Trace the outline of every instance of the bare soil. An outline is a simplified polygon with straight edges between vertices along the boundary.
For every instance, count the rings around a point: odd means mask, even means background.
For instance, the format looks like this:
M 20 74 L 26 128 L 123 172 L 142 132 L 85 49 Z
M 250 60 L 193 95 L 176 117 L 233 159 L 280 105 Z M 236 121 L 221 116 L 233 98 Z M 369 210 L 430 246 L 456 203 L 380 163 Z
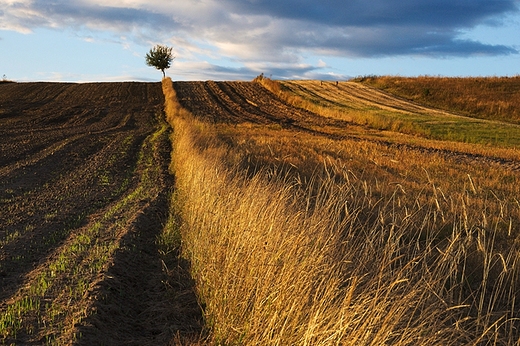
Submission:
M 168 216 L 169 195 L 174 183 L 167 169 L 171 147 L 167 133 L 162 134 L 158 141 L 148 148 L 145 144 L 148 137 L 157 131 L 163 112 L 164 99 L 160 83 L 1 83 L 0 89 L 0 316 L 7 313 L 39 276 L 85 229 L 97 223 L 106 223 L 106 231 L 102 229 L 97 242 L 104 239 L 116 249 L 101 270 L 86 277 L 87 293 L 75 302 L 77 306 L 83 305 L 86 312 L 66 330 L 67 318 L 60 322 L 61 328 L 46 326 L 43 316 L 48 313 L 31 312 L 20 318 L 21 328 L 15 333 L 0 334 L 0 340 L 8 344 L 40 344 L 45 340 L 75 340 L 76 344 L 135 345 L 168 344 L 180 332 L 198 333 L 200 328 L 200 313 L 186 267 L 179 262 L 171 271 L 164 271 L 156 240 Z M 158 168 L 154 179 L 158 190 L 136 201 L 124 212 L 110 214 L 112 219 L 107 219 L 107 212 L 125 201 L 142 183 L 140 160 L 147 154 Z M 53 290 L 49 289 L 40 305 L 58 304 L 73 279 L 69 277 L 56 277 Z M 188 307 L 183 311 L 175 311 L 175 294 L 170 293 L 174 287 L 180 290 Z M 122 223 L 116 231 L 111 229 L 118 221 Z
M 250 82 L 221 82 L 207 81 L 205 82 L 174 82 L 173 86 L 180 104 L 196 116 L 209 121 L 215 122 L 238 123 L 249 122 L 257 124 L 264 124 L 279 125 L 285 128 L 295 129 L 318 134 L 322 132 L 322 129 L 330 127 L 339 128 L 349 125 L 346 121 L 322 117 L 314 113 L 288 105 L 258 83 Z
M 70 230 L 83 223 L 88 215 L 105 206 L 122 194 L 120 187 L 126 179 L 130 178 L 136 163 L 140 143 L 153 129 L 152 117 L 161 99 L 160 92 L 145 97 L 147 102 L 136 109 L 125 109 L 124 104 L 129 102 L 120 97 L 126 93 L 128 98 L 132 86 L 114 85 L 16 83 L 0 86 L 0 103 L 2 111 L 0 122 L 0 147 L 2 152 L 0 173 L 1 183 L 0 198 L 1 202 L 0 217 L 3 221 L 0 239 L 15 238 L 4 243 L 0 251 L 1 266 L 3 275 L 0 298 L 5 299 L 19 286 L 24 274 L 45 257 L 48 252 L 67 237 Z M 148 97 L 156 99 L 156 106 L 148 105 Z M 109 180 L 100 181 L 100 175 L 106 176 Z

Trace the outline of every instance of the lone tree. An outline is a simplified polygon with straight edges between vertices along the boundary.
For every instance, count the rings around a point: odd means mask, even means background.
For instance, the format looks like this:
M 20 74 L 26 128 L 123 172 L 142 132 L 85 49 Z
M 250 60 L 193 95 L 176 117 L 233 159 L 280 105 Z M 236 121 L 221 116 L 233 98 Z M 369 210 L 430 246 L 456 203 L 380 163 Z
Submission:
M 163 79 L 165 76 L 165 69 L 167 69 L 171 66 L 171 62 L 176 58 L 172 54 L 172 47 L 170 47 L 159 45 L 155 45 L 146 55 L 146 64 L 149 66 L 155 67 L 156 69 L 161 70 L 163 74 Z

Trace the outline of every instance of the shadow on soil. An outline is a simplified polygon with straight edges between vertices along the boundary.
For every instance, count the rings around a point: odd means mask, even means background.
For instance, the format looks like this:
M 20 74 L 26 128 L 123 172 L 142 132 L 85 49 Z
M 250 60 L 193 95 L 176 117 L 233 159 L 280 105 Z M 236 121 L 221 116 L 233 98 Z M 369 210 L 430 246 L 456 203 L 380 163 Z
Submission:
M 174 260 L 174 266 L 165 271 L 159 253 L 157 238 L 167 220 L 169 194 L 166 190 L 138 216 L 128 232 L 121 241 L 121 246 L 115 255 L 113 264 L 104 276 L 104 280 L 95 288 L 93 314 L 77 326 L 78 345 L 178 345 L 189 344 L 200 336 L 202 331 L 202 313 L 194 293 L 194 283 L 189 274 L 189 267 L 185 260 L 178 257 Z

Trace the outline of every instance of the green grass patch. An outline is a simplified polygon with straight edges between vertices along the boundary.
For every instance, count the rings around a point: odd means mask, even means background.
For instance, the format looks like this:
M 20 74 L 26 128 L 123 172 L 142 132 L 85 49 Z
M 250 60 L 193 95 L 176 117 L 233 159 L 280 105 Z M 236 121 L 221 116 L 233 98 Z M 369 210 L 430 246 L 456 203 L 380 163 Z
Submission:
M 430 111 L 426 110 L 415 111 L 398 109 L 393 110 L 361 99 L 352 98 L 350 94 L 341 88 L 331 90 L 331 85 L 321 85 L 317 82 L 310 82 L 292 81 L 290 82 L 280 82 L 282 86 L 282 92 L 301 98 L 300 106 L 325 116 L 341 118 L 377 130 L 385 130 L 420 136 L 431 139 L 489 145 L 499 147 L 511 147 L 516 148 L 520 147 L 520 126 L 496 120 L 477 119 L 465 116 L 442 114 L 435 110 Z

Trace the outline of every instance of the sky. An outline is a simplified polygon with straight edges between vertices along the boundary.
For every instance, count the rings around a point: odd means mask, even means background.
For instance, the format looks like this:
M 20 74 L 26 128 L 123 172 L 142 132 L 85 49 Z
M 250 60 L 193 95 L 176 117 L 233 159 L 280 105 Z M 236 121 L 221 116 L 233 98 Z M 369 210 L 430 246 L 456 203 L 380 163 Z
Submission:
M 0 78 L 18 81 L 51 81 L 74 82 L 105 81 L 158 81 L 163 77 L 161 72 L 145 64 L 145 54 L 157 44 L 173 47 L 175 59 L 166 73 L 174 80 L 250 80 L 261 73 L 274 79 L 305 79 L 342 80 L 363 75 L 434 76 L 520 76 L 520 0 L 116 0 L 0 0 Z

